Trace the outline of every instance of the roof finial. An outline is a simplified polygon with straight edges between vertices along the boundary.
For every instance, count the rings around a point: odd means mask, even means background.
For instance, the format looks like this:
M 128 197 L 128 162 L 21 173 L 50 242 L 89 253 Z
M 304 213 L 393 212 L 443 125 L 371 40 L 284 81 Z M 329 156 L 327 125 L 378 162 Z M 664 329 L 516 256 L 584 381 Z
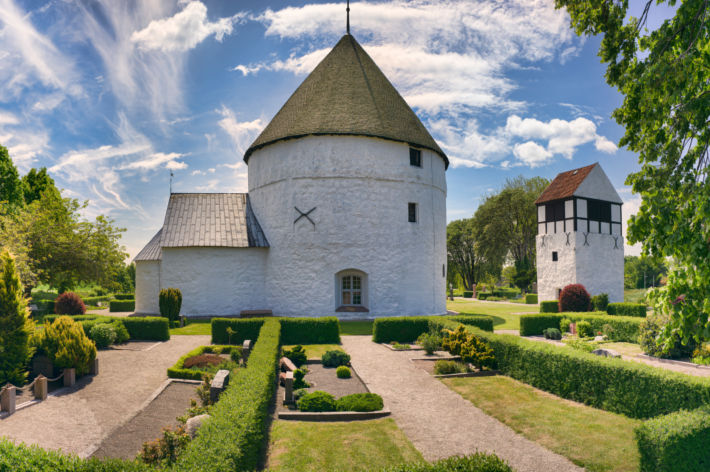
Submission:
M 350 26 L 349 15 L 350 13 L 349 0 L 347 0 L 346 17 L 346 31 L 349 36 L 350 33 Z

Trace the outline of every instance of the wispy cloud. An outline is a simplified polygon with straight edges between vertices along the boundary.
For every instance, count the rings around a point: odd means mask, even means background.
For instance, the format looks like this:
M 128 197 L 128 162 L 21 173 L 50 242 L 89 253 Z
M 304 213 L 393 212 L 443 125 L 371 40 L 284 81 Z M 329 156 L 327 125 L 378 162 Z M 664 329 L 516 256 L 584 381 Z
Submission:
M 215 111 L 223 118 L 217 122 L 219 127 L 228 134 L 235 147 L 237 155 L 243 155 L 245 151 L 265 126 L 265 122 L 259 118 L 252 121 L 248 121 L 242 122 L 238 121 L 233 111 L 223 105 L 221 109 Z

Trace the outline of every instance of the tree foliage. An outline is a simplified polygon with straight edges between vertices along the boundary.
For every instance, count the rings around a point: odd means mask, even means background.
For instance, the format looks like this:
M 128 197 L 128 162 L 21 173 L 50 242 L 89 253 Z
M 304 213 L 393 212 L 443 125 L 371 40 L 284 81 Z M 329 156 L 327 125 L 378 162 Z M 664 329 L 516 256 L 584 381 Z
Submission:
M 667 286 L 649 295 L 657 312 L 668 315 L 669 321 L 663 332 L 666 347 L 670 348 L 674 334 L 679 334 L 684 341 L 710 339 L 710 296 L 710 223 L 710 186 L 707 182 L 710 159 L 710 4 L 707 0 L 668 1 L 676 13 L 654 30 L 647 30 L 646 19 L 653 6 L 652 0 L 647 2 L 640 18 L 627 18 L 628 0 L 556 0 L 557 7 L 567 7 L 577 34 L 604 34 L 598 54 L 607 65 L 606 81 L 624 94 L 623 104 L 613 112 L 614 119 L 626 128 L 620 144 L 639 155 L 641 170 L 628 176 L 627 183 L 643 198 L 640 210 L 629 222 L 629 242 L 642 242 L 644 254 L 656 257 L 672 257 L 676 263 L 670 270 Z
M 667 274 L 668 269 L 663 259 L 643 256 L 639 257 L 635 256 L 624 256 L 624 265 L 625 288 L 633 289 L 653 287 L 659 286 L 663 277 Z
M 10 382 L 17 386 L 22 386 L 27 375 L 26 369 L 31 353 L 29 342 L 30 336 L 33 330 L 33 324 L 29 318 L 29 312 L 20 281 L 12 256 L 5 250 L 0 255 L 0 385 Z
M 40 199 L 43 193 L 48 192 L 54 193 L 59 197 L 59 192 L 55 185 L 54 180 L 49 176 L 45 167 L 43 167 L 39 170 L 33 168 L 24 176 L 22 178 L 22 188 L 24 196 L 24 201 L 26 205 Z
M 11 208 L 15 208 L 22 205 L 24 201 L 22 185 L 17 169 L 11 159 L 7 150 L 4 146 L 0 145 L 0 203 L 4 203 Z
M 477 235 L 474 218 L 453 221 L 447 225 L 447 251 L 449 272 L 459 274 L 463 281 L 465 289 L 470 290 L 488 272 L 495 270 L 496 262 L 499 268 L 500 262 L 490 259 L 490 255 L 485 250 L 477 239 Z

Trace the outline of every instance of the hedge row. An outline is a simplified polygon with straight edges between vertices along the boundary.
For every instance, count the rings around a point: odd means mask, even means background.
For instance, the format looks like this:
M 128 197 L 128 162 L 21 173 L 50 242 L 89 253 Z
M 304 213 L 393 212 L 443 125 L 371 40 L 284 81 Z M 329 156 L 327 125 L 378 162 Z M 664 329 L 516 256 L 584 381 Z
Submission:
M 562 316 L 554 314 L 549 315 L 545 314 L 536 314 L 534 315 L 521 315 L 519 319 L 520 328 L 519 331 L 521 336 L 528 336 L 541 335 L 546 328 L 559 328 Z
M 582 321 L 586 321 L 590 323 L 592 328 L 595 332 L 603 331 L 604 325 L 609 325 L 612 329 L 610 335 L 610 339 L 614 341 L 637 343 L 640 330 L 640 325 L 643 320 L 637 317 L 616 316 L 608 315 L 603 312 L 567 312 L 556 314 L 542 314 L 520 315 L 520 336 L 541 335 L 543 330 L 547 328 L 559 328 L 561 319 L 566 318 L 573 322 Z
M 646 306 L 645 304 L 627 303 L 609 303 L 607 307 L 607 313 L 610 315 L 617 315 L 624 316 L 641 317 L 645 318 L 647 314 Z
M 463 298 L 473 298 L 473 291 L 463 291 Z
M 237 318 L 213 318 L 211 321 L 212 344 L 241 344 L 248 339 L 253 341 L 256 340 L 260 330 L 265 321 L 265 318 L 249 318 L 245 319 Z M 231 336 L 227 333 L 227 328 L 231 328 L 234 332 Z
M 559 312 L 559 304 L 557 300 L 553 300 L 549 301 L 544 301 L 540 302 L 540 313 L 555 313 Z
M 640 472 L 685 472 L 705 470 L 710 469 L 710 419 L 710 406 L 706 406 L 690 411 L 680 411 L 648 420 L 635 429 L 635 436 L 640 454 Z
M 474 315 L 460 314 L 462 315 L 446 316 L 447 319 L 461 323 L 465 325 L 475 326 L 485 331 L 493 332 L 494 330 L 493 318 L 489 316 L 485 315 Z
M 528 304 L 537 304 L 538 302 L 538 295 L 536 294 L 529 293 L 525 295 L 525 303 Z
M 202 371 L 184 368 L 184 362 L 191 357 L 198 356 L 205 353 L 221 352 L 228 349 L 238 349 L 241 353 L 241 347 L 235 346 L 227 346 L 211 345 L 209 346 L 200 346 L 190 351 L 178 359 L 178 361 L 171 367 L 167 369 L 167 376 L 170 378 L 197 380 L 201 380 L 203 373 Z
M 111 300 L 109 303 L 109 312 L 127 312 L 131 311 L 131 312 L 135 310 L 135 300 Z
M 98 315 L 77 315 L 72 317 L 75 321 L 80 322 L 87 334 L 92 325 L 100 322 L 107 323 L 122 322 L 126 328 L 132 340 L 148 340 L 165 341 L 170 339 L 169 324 L 167 319 L 159 317 L 114 317 Z M 43 318 L 47 321 L 52 322 L 61 315 L 48 315 Z
M 710 378 L 689 376 L 621 359 L 603 358 L 589 353 L 521 338 L 517 336 L 492 334 L 467 325 L 466 329 L 488 342 L 494 351 L 496 368 L 503 373 L 520 381 L 562 397 L 635 418 L 648 418 L 684 409 L 694 409 L 710 402 Z M 455 329 L 457 323 L 445 320 L 432 321 L 432 325 L 442 328 Z
M 401 317 L 381 318 L 375 319 L 373 326 L 373 341 L 377 343 L 389 343 L 394 341 L 402 343 L 415 341 L 422 333 L 428 332 L 429 328 L 429 317 L 420 316 L 422 317 Z
M 282 344 L 288 345 L 293 344 L 340 344 L 340 326 L 337 317 L 325 317 L 323 318 L 278 318 L 281 325 L 281 338 Z
M 275 319 L 262 320 L 262 325 L 246 368 L 240 371 L 220 397 L 219 401 L 210 410 L 211 418 L 203 424 L 198 435 L 181 455 L 174 469 L 182 471 L 251 471 L 257 469 L 265 444 L 269 414 L 269 408 L 276 386 L 276 377 L 280 340 L 280 322 Z
M 93 297 L 87 297 L 82 299 L 85 304 L 85 305 L 96 306 L 97 306 L 99 302 L 104 303 L 109 302 L 111 298 L 110 296 L 97 296 Z
M 463 457 L 456 456 L 444 459 L 431 463 L 404 464 L 390 467 L 383 469 L 379 472 L 513 472 L 513 469 L 503 460 L 492 454 L 478 453 Z
M 132 293 L 118 293 L 120 294 L 116 294 L 112 297 L 116 300 L 131 300 L 135 299 L 135 295 Z

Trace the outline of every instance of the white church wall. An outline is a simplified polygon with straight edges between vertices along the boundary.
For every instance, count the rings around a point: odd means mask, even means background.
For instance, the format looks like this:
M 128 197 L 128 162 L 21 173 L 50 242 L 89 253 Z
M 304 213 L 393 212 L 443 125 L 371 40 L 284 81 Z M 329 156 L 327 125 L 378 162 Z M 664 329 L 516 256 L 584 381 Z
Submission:
M 577 283 L 576 274 L 575 247 L 576 242 L 574 237 L 575 233 L 571 233 L 569 237 L 570 245 L 567 245 L 567 237 L 565 233 L 557 233 L 536 236 L 537 256 L 538 301 L 558 300 L 558 291 L 569 284 Z M 553 261 L 553 252 L 557 252 L 557 261 Z
M 155 314 L 159 313 L 158 297 L 160 289 L 160 261 L 136 261 L 135 300 L 135 312 L 141 314 Z
M 242 310 L 268 309 L 269 301 L 264 295 L 264 269 L 268 249 L 256 248 L 206 248 L 163 248 L 162 257 L 161 288 L 174 287 L 181 289 L 183 300 L 181 314 L 188 316 L 221 316 L 238 314 Z
M 446 187 L 444 161 L 435 153 L 422 149 L 422 168 L 409 166 L 409 145 L 368 137 L 319 136 L 296 139 L 273 144 L 254 152 L 249 161 L 249 192 L 253 208 L 270 244 L 266 265 L 266 294 L 275 314 L 312 316 L 337 314 L 341 318 L 445 313 L 445 277 L 442 273 L 446 260 Z M 346 269 L 360 270 L 367 274 L 369 313 L 336 313 L 336 273 Z M 408 223 L 408 202 L 418 204 L 418 223 Z M 299 215 L 294 206 L 305 212 L 315 208 L 309 215 L 315 226 L 304 217 L 294 224 Z
M 615 189 L 600 166 L 596 165 L 578 187 L 573 196 L 609 201 L 617 203 L 623 203 Z
M 576 275 L 577 283 L 582 283 L 591 295 L 597 295 L 601 293 L 608 293 L 610 302 L 623 302 L 624 272 L 624 263 L 623 240 L 622 236 L 615 236 L 607 234 L 588 234 L 587 239 L 588 246 L 584 244 L 584 234 L 578 232 L 576 250 L 577 260 Z

